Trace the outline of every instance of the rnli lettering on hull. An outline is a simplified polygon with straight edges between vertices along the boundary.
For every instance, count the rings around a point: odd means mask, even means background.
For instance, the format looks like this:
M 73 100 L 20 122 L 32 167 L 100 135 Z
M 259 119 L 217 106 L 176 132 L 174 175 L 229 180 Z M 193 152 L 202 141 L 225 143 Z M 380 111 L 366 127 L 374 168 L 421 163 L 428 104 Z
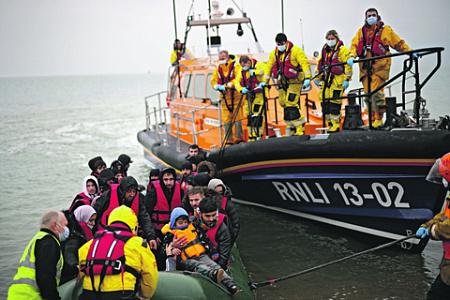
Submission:
M 271 181 L 283 201 L 291 201 L 302 202 L 321 205 L 336 205 L 340 206 L 343 202 L 347 206 L 354 206 L 358 207 L 362 206 L 369 201 L 376 201 L 381 207 L 388 208 L 410 208 L 410 204 L 403 199 L 404 189 L 402 185 L 396 182 L 381 183 L 377 182 L 371 183 L 371 193 L 361 193 L 356 185 L 349 183 L 334 183 L 333 188 L 332 195 L 327 194 L 319 182 L 287 182 Z M 332 199 L 333 203 L 329 200 Z

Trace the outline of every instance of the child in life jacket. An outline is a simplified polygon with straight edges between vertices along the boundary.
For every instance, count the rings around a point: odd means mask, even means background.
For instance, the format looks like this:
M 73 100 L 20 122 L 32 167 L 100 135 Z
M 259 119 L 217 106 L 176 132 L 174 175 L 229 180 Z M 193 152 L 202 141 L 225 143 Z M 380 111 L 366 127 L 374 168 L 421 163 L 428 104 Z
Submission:
M 222 282 L 227 288 L 230 293 L 235 295 L 243 290 L 233 282 L 235 281 L 215 262 L 219 256 L 211 241 L 207 237 L 198 233 L 193 222 L 190 221 L 188 213 L 182 207 L 177 207 L 172 212 L 170 218 L 170 223 L 166 224 L 162 229 L 162 233 L 166 235 L 166 240 L 169 243 L 173 237 L 178 238 L 182 236 L 186 236 L 187 240 L 183 245 L 181 249 L 175 248 L 171 250 L 172 254 L 177 256 L 177 262 L 181 267 L 191 271 L 196 271 L 210 278 L 214 281 L 218 283 Z M 208 255 L 208 251 L 211 255 L 211 259 Z

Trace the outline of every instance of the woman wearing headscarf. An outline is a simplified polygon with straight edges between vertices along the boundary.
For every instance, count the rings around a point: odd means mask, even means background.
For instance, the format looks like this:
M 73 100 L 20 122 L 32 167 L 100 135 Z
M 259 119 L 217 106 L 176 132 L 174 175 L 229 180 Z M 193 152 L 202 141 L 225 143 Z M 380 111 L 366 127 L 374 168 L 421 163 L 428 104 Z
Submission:
M 70 235 L 62 246 L 63 250 L 64 266 L 62 273 L 61 284 L 74 278 L 78 275 L 78 249 L 85 243 L 93 238 L 93 234 L 92 229 L 96 219 L 97 214 L 94 208 L 89 205 L 82 205 L 75 209 L 73 213 L 65 212 L 68 222 L 70 230 Z

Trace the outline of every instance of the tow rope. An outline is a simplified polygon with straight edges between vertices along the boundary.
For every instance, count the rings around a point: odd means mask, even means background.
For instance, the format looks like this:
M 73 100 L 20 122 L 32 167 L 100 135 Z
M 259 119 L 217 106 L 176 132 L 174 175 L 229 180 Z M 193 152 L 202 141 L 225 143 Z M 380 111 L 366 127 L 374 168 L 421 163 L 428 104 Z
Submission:
M 249 285 L 252 290 L 272 284 L 281 281 L 312 272 L 334 264 L 368 253 L 388 247 L 393 245 L 399 242 L 407 240 L 416 237 L 414 233 L 411 235 L 407 236 L 391 242 L 372 248 L 359 252 L 349 256 L 345 257 L 323 264 L 314 267 L 295 273 L 282 277 L 275 279 L 269 280 L 259 283 L 249 283 Z

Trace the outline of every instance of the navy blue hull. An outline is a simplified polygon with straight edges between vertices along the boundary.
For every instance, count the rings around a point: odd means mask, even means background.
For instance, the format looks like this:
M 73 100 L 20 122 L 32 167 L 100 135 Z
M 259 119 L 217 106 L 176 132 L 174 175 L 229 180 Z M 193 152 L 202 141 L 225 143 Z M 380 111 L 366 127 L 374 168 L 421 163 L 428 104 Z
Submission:
M 398 131 L 345 131 L 338 134 L 281 138 L 277 138 L 236 145 L 211 151 L 208 159 L 216 164 L 224 181 L 232 190 L 235 197 L 245 203 L 264 207 L 349 229 L 389 239 L 399 239 L 415 232 L 422 223 L 429 220 L 442 209 L 446 191 L 442 186 L 430 183 L 424 180 L 435 160 L 450 151 L 450 132 L 442 130 L 400 130 Z M 143 142 L 144 147 L 154 149 L 146 154 L 154 160 L 156 156 L 178 169 L 184 159 L 184 154 L 159 150 L 172 158 L 164 159 L 156 154 L 158 149 L 169 149 L 160 145 L 146 146 Z M 411 238 L 405 246 L 416 251 L 422 251 L 427 242 Z

